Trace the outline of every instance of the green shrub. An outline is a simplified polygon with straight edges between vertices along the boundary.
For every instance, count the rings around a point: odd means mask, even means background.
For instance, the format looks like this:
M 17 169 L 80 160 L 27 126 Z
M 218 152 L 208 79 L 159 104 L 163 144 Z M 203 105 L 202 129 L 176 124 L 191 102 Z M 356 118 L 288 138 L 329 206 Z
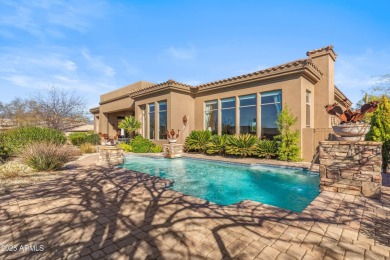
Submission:
M 5 146 L 4 139 L 5 133 L 1 132 L 0 133 L 0 163 L 4 162 L 10 155 L 11 151 L 10 148 Z
M 257 145 L 257 154 L 259 157 L 263 157 L 267 159 L 269 159 L 277 155 L 277 146 L 276 142 L 268 140 L 262 140 L 264 141 L 259 141 Z
M 226 149 L 226 142 L 228 135 L 221 135 L 223 136 L 217 135 L 213 135 L 210 140 L 206 145 L 206 153 L 209 154 L 214 154 L 225 155 Z
M 147 153 L 155 151 L 152 149 L 156 149 L 157 150 L 159 148 L 155 148 L 156 146 L 153 142 L 148 139 L 144 138 L 141 136 L 137 136 L 132 140 L 131 140 L 130 144 L 134 153 Z
M 201 130 L 199 131 L 192 131 L 187 138 L 186 137 L 185 144 L 186 150 L 191 151 L 195 151 L 203 153 L 206 151 L 208 142 L 210 141 L 211 136 L 211 132 L 206 130 Z
M 100 145 L 101 139 L 99 135 L 100 134 L 93 133 L 89 133 L 87 134 L 85 139 L 86 143 L 89 143 L 93 145 Z
M 121 148 L 126 152 L 132 152 L 132 148 L 130 144 L 124 143 L 120 143 L 118 146 Z
M 96 148 L 93 144 L 89 143 L 84 143 L 80 145 L 80 149 L 81 153 L 85 154 L 86 153 L 94 153 L 96 152 Z
M 277 140 L 278 144 L 278 149 L 277 151 L 278 159 L 284 161 L 301 161 L 300 154 L 300 149 L 298 145 L 299 143 L 300 134 L 298 130 L 293 131 L 292 128 L 297 122 L 297 118 L 292 115 L 289 110 L 286 105 L 278 115 L 276 123 L 278 128 L 279 135 L 275 136 L 275 140 Z
M 94 133 L 71 133 L 68 138 L 73 145 L 79 146 L 85 143 L 89 143 L 95 145 L 99 145 L 101 140 L 99 135 Z
M 240 134 L 242 135 L 230 136 L 228 137 L 226 143 L 226 154 L 237 155 L 244 157 L 256 154 L 256 145 L 259 139 L 255 136 L 250 134 Z
M 153 146 L 155 147 L 152 147 L 150 152 L 153 153 L 159 153 L 163 151 L 163 148 L 161 146 L 157 145 Z
M 66 140 L 66 136 L 60 131 L 55 129 L 35 127 L 30 126 L 28 127 L 20 127 L 6 132 L 2 138 L 4 147 L 6 147 L 11 155 L 17 153 L 23 149 L 28 145 L 37 142 L 42 142 L 51 143 L 59 145 L 65 144 Z
M 383 142 L 382 149 L 382 159 L 383 161 L 382 166 L 384 171 L 386 171 L 389 160 L 390 146 L 390 103 L 388 97 L 382 95 L 379 105 L 377 109 L 373 114 L 371 120 L 371 127 L 369 132 L 366 137 L 366 140 L 374 141 Z
M 61 168 L 64 164 L 72 159 L 73 151 L 70 149 L 64 146 L 56 144 L 44 142 L 38 143 L 37 142 L 28 145 L 20 154 L 20 156 L 25 163 L 32 168 L 38 171 L 46 171 L 57 170 Z

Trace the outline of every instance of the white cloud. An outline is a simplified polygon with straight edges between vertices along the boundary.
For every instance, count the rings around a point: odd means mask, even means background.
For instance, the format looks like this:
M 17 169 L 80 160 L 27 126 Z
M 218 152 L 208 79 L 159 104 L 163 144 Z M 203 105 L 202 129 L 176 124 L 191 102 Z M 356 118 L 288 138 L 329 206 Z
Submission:
M 107 10 L 106 2 L 95 2 L 92 4 L 81 1 L 36 1 L 25 0 L 16 2 L 12 1 L 0 2 L 0 26 L 20 29 L 40 38 L 44 38 L 48 35 L 58 38 L 59 37 L 64 37 L 64 35 L 54 28 L 67 28 L 75 31 L 82 32 L 87 31 L 90 26 L 92 21 L 91 18 L 98 18 L 103 17 Z
M 191 46 L 191 47 L 184 48 L 170 47 L 164 51 L 169 55 L 169 56 L 175 59 L 178 59 L 187 60 L 195 58 L 196 53 L 195 48 Z
M 92 56 L 87 49 L 83 49 L 82 51 L 81 49 L 81 53 L 84 58 L 88 63 L 88 66 L 97 70 L 98 70 L 103 73 L 107 76 L 112 77 L 116 74 L 115 70 L 111 67 L 107 65 L 103 62 L 103 58 L 98 56 Z
M 338 58 L 335 65 L 335 84 L 355 103 L 362 98 L 362 91 L 368 90 L 371 87 L 380 83 L 378 77 L 382 75 L 390 73 L 390 65 L 388 62 L 390 59 L 390 50 L 377 50 L 367 49 L 362 53 L 345 55 L 341 54 Z

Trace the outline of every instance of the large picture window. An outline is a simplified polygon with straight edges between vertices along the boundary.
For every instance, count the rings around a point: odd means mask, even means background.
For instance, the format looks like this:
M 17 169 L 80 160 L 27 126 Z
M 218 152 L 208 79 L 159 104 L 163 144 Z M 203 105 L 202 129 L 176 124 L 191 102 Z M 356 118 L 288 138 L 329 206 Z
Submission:
M 160 101 L 162 102 L 158 102 L 159 108 L 159 112 L 158 110 L 159 116 L 159 139 L 167 139 L 166 130 L 167 132 L 167 102 L 165 101 Z
M 236 114 L 235 116 L 236 110 L 236 103 L 235 96 L 231 98 L 221 99 L 221 103 L 222 109 L 221 107 L 222 121 L 222 134 L 235 134 L 235 128 Z
M 239 97 L 240 107 L 240 134 L 250 133 L 251 134 L 256 134 L 256 94 L 251 95 L 243 96 Z
M 154 103 L 150 103 L 149 106 L 149 139 L 155 139 L 155 105 Z
M 280 112 L 282 108 L 281 101 L 281 91 L 274 91 L 268 92 L 261 93 L 261 134 L 263 137 L 270 138 L 278 134 L 278 131 L 276 123 L 277 117 Z
M 216 100 L 212 100 L 214 101 L 209 101 L 205 102 L 205 129 L 213 133 L 211 134 L 218 134 L 218 101 Z

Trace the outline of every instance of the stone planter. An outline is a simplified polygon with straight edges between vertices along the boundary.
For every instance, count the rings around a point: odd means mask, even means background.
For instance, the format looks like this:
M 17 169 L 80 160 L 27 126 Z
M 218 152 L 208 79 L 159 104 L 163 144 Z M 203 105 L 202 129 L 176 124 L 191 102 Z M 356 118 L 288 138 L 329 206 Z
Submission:
M 336 135 L 336 139 L 340 141 L 364 141 L 365 137 L 365 135 L 369 132 L 370 128 L 370 125 L 363 124 L 359 125 L 353 124 L 345 124 L 343 125 L 333 126 L 333 130 Z
M 122 149 L 115 146 L 109 145 L 107 146 L 102 146 L 99 151 L 99 159 L 100 163 L 110 165 L 116 165 L 121 164 L 124 162 L 124 158 L 123 151 Z

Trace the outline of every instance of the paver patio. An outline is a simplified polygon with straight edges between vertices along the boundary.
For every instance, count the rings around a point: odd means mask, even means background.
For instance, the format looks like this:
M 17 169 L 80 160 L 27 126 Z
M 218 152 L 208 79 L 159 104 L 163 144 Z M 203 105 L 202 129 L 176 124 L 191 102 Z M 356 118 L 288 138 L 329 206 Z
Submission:
M 350 195 L 322 192 L 301 214 L 249 201 L 224 207 L 167 189 L 168 181 L 123 169 L 113 169 L 96 165 L 97 155 L 92 155 L 76 162 L 73 168 L 54 180 L 29 187 L 5 196 L 0 197 L 0 259 L 179 259 L 350 259 L 390 259 L 390 189 L 385 186 L 382 200 L 373 200 Z M 20 250 L 11 253 L 4 250 L 6 245 L 44 245 L 44 251 Z M 390 184 L 390 175 L 384 175 L 384 184 Z

